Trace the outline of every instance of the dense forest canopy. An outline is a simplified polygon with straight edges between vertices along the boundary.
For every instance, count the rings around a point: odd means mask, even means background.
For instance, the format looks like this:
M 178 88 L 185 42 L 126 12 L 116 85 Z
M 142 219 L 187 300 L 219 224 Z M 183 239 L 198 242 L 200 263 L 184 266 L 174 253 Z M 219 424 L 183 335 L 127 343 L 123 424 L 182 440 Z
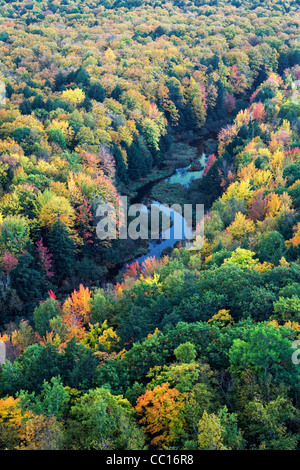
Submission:
M 300 338 L 300 89 L 299 1 L 295 0 L 189 0 L 19 1 L 0 1 L 0 79 L 7 95 L 0 107 L 0 340 L 6 344 L 6 362 L 0 368 L 0 449 L 164 449 L 187 450 L 258 449 L 293 450 L 299 448 L 299 361 L 292 343 Z M 129 262 L 148 249 L 146 244 L 129 240 L 100 241 L 96 236 L 97 206 L 107 201 L 117 208 L 121 194 L 133 199 L 146 182 L 158 180 L 175 170 L 174 143 L 217 134 L 216 151 L 208 155 L 203 177 L 179 192 L 182 201 L 205 205 L 204 245 L 201 249 L 188 251 L 182 242 L 159 258 L 149 257 L 142 263 Z M 124 262 L 128 268 L 115 275 Z M 179 195 L 178 186 L 171 198 Z

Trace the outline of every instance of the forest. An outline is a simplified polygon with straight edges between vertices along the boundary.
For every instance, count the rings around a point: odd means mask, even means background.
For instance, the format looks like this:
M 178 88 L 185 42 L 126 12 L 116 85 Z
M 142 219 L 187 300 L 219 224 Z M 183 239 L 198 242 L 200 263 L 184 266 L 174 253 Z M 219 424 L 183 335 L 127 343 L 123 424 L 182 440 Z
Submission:
M 300 8 L 298 0 L 24 0 L 0 0 L 0 342 L 5 344 L 6 358 L 0 366 L 0 450 L 254 450 L 298 450 L 300 446 Z M 199 250 L 187 250 L 184 240 L 162 251 L 159 257 L 147 255 L 149 246 L 146 240 L 100 240 L 96 233 L 98 205 L 106 202 L 118 208 L 121 196 L 137 202 L 148 186 L 159 203 L 204 204 L 204 244 Z M 201 175 L 185 187 L 165 181 L 180 168 L 198 169 L 192 144 L 197 141 L 207 154 Z

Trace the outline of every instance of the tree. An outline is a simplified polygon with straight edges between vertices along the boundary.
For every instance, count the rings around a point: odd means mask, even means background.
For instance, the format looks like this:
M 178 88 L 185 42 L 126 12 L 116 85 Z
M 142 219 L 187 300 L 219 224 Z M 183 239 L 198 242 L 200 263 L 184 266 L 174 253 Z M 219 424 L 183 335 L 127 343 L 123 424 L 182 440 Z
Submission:
M 0 450 L 13 450 L 20 446 L 22 438 L 22 419 L 28 419 L 31 415 L 31 413 L 27 413 L 23 414 L 22 411 L 18 405 L 20 400 L 14 398 L 12 396 L 1 399 L 0 400 Z
M 47 331 L 51 331 L 50 328 L 50 320 L 55 317 L 60 316 L 61 312 L 60 313 L 59 302 L 51 297 L 43 302 L 41 302 L 39 306 L 35 308 L 33 316 L 34 316 L 34 320 L 35 328 L 41 337 L 45 336 Z
M 187 342 L 178 346 L 174 351 L 177 361 L 185 363 L 189 363 L 194 361 L 196 357 L 197 353 L 195 347 L 192 343 L 188 342 Z
M 75 218 L 75 212 L 68 199 L 62 196 L 57 196 L 55 195 L 45 202 L 45 203 L 40 210 L 39 214 L 39 218 L 42 224 L 47 227 L 53 227 L 55 223 L 59 220 L 66 228 L 70 230 L 73 226 Z
M 198 446 L 199 450 L 228 450 L 224 445 L 222 436 L 223 428 L 221 424 L 220 419 L 217 415 L 213 414 L 208 414 L 205 410 L 201 419 L 198 424 Z
M 159 149 L 159 143 L 161 135 L 161 132 L 159 127 L 155 121 L 148 118 L 146 118 L 143 123 L 143 133 L 148 144 L 150 149 L 158 151 Z
M 52 263 L 51 259 L 52 257 L 47 248 L 43 244 L 43 239 L 41 238 L 40 240 L 36 242 L 36 248 L 39 258 L 41 265 L 46 277 L 51 277 L 55 274 L 51 271 L 52 267 Z
M 231 257 L 224 260 L 224 265 L 236 264 L 244 268 L 249 268 L 253 267 L 258 263 L 258 259 L 253 259 L 254 255 L 255 257 L 255 252 L 252 252 L 239 247 L 232 253 Z
M 31 104 L 29 100 L 25 99 L 20 105 L 20 110 L 21 114 L 26 115 L 27 115 L 31 114 L 32 110 L 32 108 Z
M 259 191 L 259 192 L 256 197 L 254 197 L 251 201 L 250 208 L 249 206 L 248 213 L 249 217 L 254 221 L 261 221 L 265 218 L 267 207 L 267 202 L 264 198 L 263 195 L 263 191 Z
M 66 319 L 69 317 L 71 322 L 73 317 L 79 321 L 79 323 L 86 324 L 90 321 L 90 315 L 92 306 L 91 299 L 91 294 L 89 289 L 80 284 L 78 291 L 74 290 L 70 297 L 64 302 L 62 309 L 63 314 Z
M 39 301 L 44 296 L 46 289 L 44 281 L 44 276 L 36 268 L 35 258 L 28 252 L 26 252 L 19 257 L 17 266 L 10 272 L 11 284 L 11 288 L 15 289 L 20 299 L 23 303 L 23 315 L 28 315 L 29 311 L 31 313 Z
M 11 338 L 12 344 L 17 347 L 20 353 L 22 354 L 27 348 L 27 347 L 36 342 L 34 332 L 31 326 L 29 325 L 28 320 L 24 321 L 23 319 L 19 324 L 19 328 L 14 331 L 13 332 Z
M 51 128 L 47 130 L 47 134 L 49 138 L 50 142 L 52 142 L 58 145 L 63 149 L 66 149 L 67 146 L 67 142 L 65 137 L 61 129 L 53 128 Z
M 145 442 L 143 431 L 139 429 L 133 418 L 133 409 L 129 402 L 121 396 L 114 396 L 106 388 L 96 388 L 81 397 L 77 404 L 71 408 L 71 416 L 80 426 L 76 430 L 73 443 L 77 441 L 80 449 L 92 449 L 109 450 L 114 448 L 128 450 L 138 450 L 144 448 Z
M 278 301 L 274 302 L 274 314 L 275 312 L 274 318 L 280 322 L 286 323 L 284 322 L 292 321 L 299 322 L 300 316 L 300 299 L 297 295 L 293 295 L 291 298 L 287 297 L 287 298 L 280 296 L 279 297 Z
M 243 238 L 249 234 L 253 233 L 255 230 L 255 226 L 252 220 L 246 218 L 246 216 L 240 212 L 239 211 L 236 215 L 235 219 L 232 223 L 228 228 L 228 232 L 232 235 L 233 238 L 238 240 Z
M 100 83 L 96 83 L 92 85 L 91 85 L 89 89 L 88 94 L 89 98 L 93 99 L 99 102 L 103 102 L 105 99 L 105 90 L 101 84 Z
M 265 109 L 264 110 L 264 105 L 260 102 L 259 101 L 255 107 L 254 106 L 253 113 L 253 117 L 259 121 L 260 123 L 263 122 L 266 116 Z
M 61 418 L 65 415 L 70 398 L 68 391 L 64 388 L 60 377 L 52 377 L 50 382 L 44 381 L 40 394 L 36 396 L 35 392 L 30 393 L 21 389 L 17 396 L 20 400 L 20 405 L 23 411 L 29 410 L 38 415 Z
M 58 450 L 62 448 L 63 434 L 62 424 L 57 421 L 55 417 L 49 418 L 41 415 L 37 415 L 29 410 L 23 410 L 19 398 L 8 397 L 8 398 L 0 400 L 0 450 Z
M 205 122 L 206 118 L 206 107 L 207 109 L 206 100 L 206 94 L 204 86 L 199 84 L 191 77 L 189 88 L 188 86 L 187 94 L 192 112 L 194 118 L 196 123 L 197 127 L 202 127 Z
M 281 258 L 286 255 L 286 250 L 285 241 L 283 237 L 279 232 L 275 231 L 271 231 L 262 235 L 257 250 L 257 254 L 261 262 L 269 262 L 273 264 L 278 265 Z
M 221 325 L 219 326 L 221 327 L 227 327 L 232 325 L 233 323 L 233 319 L 231 315 L 229 314 L 230 310 L 222 309 L 220 310 L 219 310 L 217 314 L 213 315 L 211 319 L 207 321 L 209 322 L 208 323 Z
M 102 348 L 106 351 L 110 351 L 115 349 L 120 339 L 115 332 L 112 327 L 108 327 L 107 320 L 105 320 L 100 327 L 99 323 L 94 324 L 96 325 L 89 324 L 89 330 L 86 334 L 82 342 L 87 345 L 87 346 L 95 351 L 101 350 Z
M 145 394 L 138 398 L 136 408 L 136 412 L 141 416 L 140 423 L 144 425 L 147 432 L 152 435 L 151 443 L 162 448 L 173 444 L 183 435 L 184 419 L 182 412 L 184 405 L 185 396 L 179 392 L 176 388 L 169 388 L 168 382 L 157 386 L 152 390 L 146 390 Z
M 112 98 L 115 100 L 119 101 L 121 96 L 123 92 L 122 88 L 118 85 L 116 85 L 116 87 L 112 90 L 111 97 Z
M 292 238 L 286 241 L 286 246 L 288 247 L 292 246 L 297 247 L 300 243 L 300 222 L 298 222 L 298 223 L 294 228 L 294 233 Z
M 116 172 L 117 180 L 124 182 L 128 182 L 127 169 L 127 167 L 124 160 L 123 155 L 119 147 L 115 144 L 113 144 L 113 155 L 115 160 L 116 166 Z
M 85 97 L 85 93 L 79 88 L 75 88 L 77 89 L 72 89 L 66 90 L 62 92 L 61 99 L 74 106 L 81 104 L 84 101 Z
M 63 424 L 54 417 L 46 417 L 42 415 L 34 415 L 27 420 L 26 419 L 22 429 L 22 441 L 19 450 L 63 450 L 64 434 Z
M 280 450 L 295 450 L 297 446 L 297 435 L 293 435 L 288 429 L 288 422 L 295 417 L 296 410 L 289 399 L 287 399 L 281 396 L 279 396 L 274 400 L 264 403 L 257 398 L 247 404 L 246 411 L 251 417 L 249 427 L 249 431 L 257 435 L 259 442 L 258 449 L 261 450 L 267 449 Z
M 142 150 L 139 146 L 137 142 L 133 142 L 130 146 L 124 145 L 127 153 L 128 165 L 128 175 L 130 179 L 137 179 L 140 177 L 145 175 L 150 169 L 149 165 L 147 165 L 147 160 L 145 160 Z
M 58 216 L 56 221 L 51 228 L 47 236 L 48 245 L 52 256 L 52 260 L 55 277 L 59 282 L 67 276 L 69 276 L 74 272 L 75 262 L 75 244 L 70 235 L 67 229 Z
M 223 427 L 222 436 L 225 446 L 230 449 L 239 450 L 243 450 L 245 446 L 245 441 L 242 435 L 242 433 L 238 426 L 238 419 L 236 413 L 229 413 L 227 406 L 222 407 L 218 413 L 218 417 L 220 420 L 222 427 Z
M 24 252 L 25 248 L 29 241 L 29 236 L 30 230 L 28 222 L 26 218 L 19 215 L 12 216 L 8 215 L 2 222 L 0 229 L 0 244 L 13 254 L 17 256 Z
M 88 72 L 82 67 L 81 67 L 75 72 L 74 82 L 81 87 L 85 88 L 89 86 L 90 84 L 90 78 Z M 68 76 L 67 79 L 69 78 Z
M 290 337 L 290 331 L 284 327 L 278 327 L 268 324 L 262 322 L 255 326 L 244 335 L 242 339 L 235 339 L 229 351 L 229 357 L 232 373 L 239 374 L 244 370 L 249 369 L 262 380 L 265 388 L 264 393 L 268 396 L 267 386 L 270 375 L 277 384 L 283 383 L 290 387 L 297 387 L 299 372 L 296 366 L 292 363 L 291 358 L 293 353 L 292 344 Z

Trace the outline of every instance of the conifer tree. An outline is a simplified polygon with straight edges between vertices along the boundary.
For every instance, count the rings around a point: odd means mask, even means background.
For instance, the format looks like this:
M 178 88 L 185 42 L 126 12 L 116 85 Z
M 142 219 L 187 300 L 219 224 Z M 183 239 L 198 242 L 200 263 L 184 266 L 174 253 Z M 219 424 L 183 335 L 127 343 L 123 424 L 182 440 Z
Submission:
M 52 260 L 55 277 L 59 282 L 67 276 L 71 275 L 74 269 L 75 261 L 75 244 L 66 228 L 59 218 L 58 219 L 53 226 L 48 236 L 48 243 L 49 249 L 52 255 Z

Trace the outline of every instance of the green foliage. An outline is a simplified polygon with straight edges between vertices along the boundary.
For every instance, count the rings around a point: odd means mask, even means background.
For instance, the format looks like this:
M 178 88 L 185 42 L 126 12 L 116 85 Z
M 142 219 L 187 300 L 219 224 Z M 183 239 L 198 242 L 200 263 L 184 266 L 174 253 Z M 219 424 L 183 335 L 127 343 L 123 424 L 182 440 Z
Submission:
M 50 331 L 50 320 L 60 315 L 59 302 L 52 298 L 50 298 L 45 301 L 41 303 L 38 307 L 36 307 L 33 314 L 34 318 L 34 322 L 36 331 L 38 332 L 41 337 L 45 336 L 47 331 Z
M 286 250 L 285 241 L 282 235 L 276 231 L 272 231 L 267 233 L 262 236 L 257 253 L 261 262 L 267 261 L 272 263 L 278 265 L 280 259 L 286 254 Z
M 75 244 L 66 228 L 59 218 L 54 224 L 48 235 L 48 243 L 49 249 L 52 255 L 52 259 L 53 267 L 56 277 L 60 280 L 67 276 L 72 274 L 74 268 L 75 258 Z
M 193 344 L 192 344 L 188 342 L 178 346 L 174 351 L 177 361 L 184 363 L 189 363 L 194 361 L 196 357 L 196 350 Z
M 299 321 L 300 313 L 300 299 L 297 295 L 293 295 L 291 298 L 287 297 L 282 297 L 280 296 L 277 302 L 274 302 L 274 310 L 275 314 L 274 317 L 280 322 L 295 321 Z
M 14 216 L 7 216 L 2 223 L 0 229 L 0 244 L 6 249 L 10 252 L 19 255 L 24 249 L 29 240 L 29 235 L 30 229 L 27 220 L 23 217 L 18 215 Z
M 272 400 L 268 403 L 264 404 L 258 400 L 254 400 L 247 405 L 247 412 L 251 414 L 252 418 L 250 428 L 252 433 L 258 435 L 260 450 L 268 449 L 277 450 L 295 450 L 297 446 L 298 436 L 292 434 L 288 429 L 288 421 L 294 418 L 296 410 L 289 399 L 279 396 L 274 400 Z
M 292 342 L 290 338 L 292 332 L 287 328 L 283 328 L 279 329 L 269 324 L 260 323 L 244 335 L 242 339 L 235 339 L 229 351 L 229 358 L 232 372 L 238 374 L 247 369 L 252 370 L 254 374 L 259 376 L 266 385 L 269 374 L 278 384 L 283 383 L 290 387 L 297 387 L 299 372 L 297 366 L 291 362 L 293 351 L 291 344 Z
M 44 381 L 41 392 L 40 394 L 36 396 L 35 392 L 29 393 L 27 391 L 21 390 L 17 395 L 20 400 L 20 405 L 23 410 L 30 410 L 37 414 L 44 415 L 44 416 L 61 418 L 66 412 L 70 397 L 68 390 L 63 387 L 60 377 L 52 377 L 50 382 Z
M 145 439 L 142 430 L 138 428 L 132 417 L 133 413 L 133 409 L 128 401 L 121 396 L 113 396 L 107 389 L 101 388 L 96 388 L 83 395 L 78 403 L 72 407 L 71 412 L 72 418 L 81 425 L 76 430 L 76 436 L 74 435 L 72 441 L 79 444 L 79 448 L 84 449 L 107 450 L 115 448 L 127 450 L 139 450 L 144 448 L 145 444 Z
M 66 140 L 61 129 L 56 129 L 52 128 L 47 131 L 49 138 L 50 142 L 52 142 L 58 145 L 63 149 L 67 148 L 66 147 Z
M 232 264 L 242 266 L 240 267 L 246 268 L 250 268 L 256 265 L 258 261 L 257 259 L 253 259 L 254 254 L 256 253 L 238 247 L 232 254 L 231 257 L 224 260 L 224 265 Z

